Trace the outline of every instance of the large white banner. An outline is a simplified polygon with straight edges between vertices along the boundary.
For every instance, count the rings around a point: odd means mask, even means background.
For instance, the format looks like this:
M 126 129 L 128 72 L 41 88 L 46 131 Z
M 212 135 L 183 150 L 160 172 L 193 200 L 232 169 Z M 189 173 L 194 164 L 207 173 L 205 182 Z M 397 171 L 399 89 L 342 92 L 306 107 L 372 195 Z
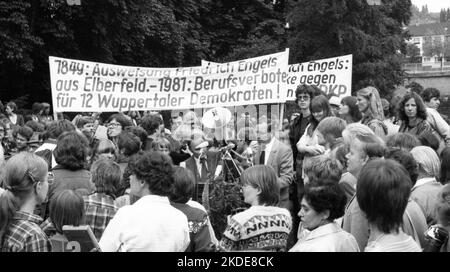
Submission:
M 352 55 L 345 55 L 343 56 L 318 60 L 302 63 L 289 65 L 289 70 L 288 89 L 287 100 L 295 100 L 295 91 L 298 85 L 306 84 L 307 85 L 315 85 L 325 92 L 328 95 L 335 95 L 342 98 L 343 97 L 351 95 L 352 69 Z
M 95 112 L 100 111 L 159 110 L 237 106 L 270 103 L 282 103 L 286 102 L 288 55 L 288 50 L 279 53 L 238 61 L 211 65 L 207 67 L 154 68 L 123 66 L 54 57 L 49 57 L 53 107 L 56 112 L 73 111 Z

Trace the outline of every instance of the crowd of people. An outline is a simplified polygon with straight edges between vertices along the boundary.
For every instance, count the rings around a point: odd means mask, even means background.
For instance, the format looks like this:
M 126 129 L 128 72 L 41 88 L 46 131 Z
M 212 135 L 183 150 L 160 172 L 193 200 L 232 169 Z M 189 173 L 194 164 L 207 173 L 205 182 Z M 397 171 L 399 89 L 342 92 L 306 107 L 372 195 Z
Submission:
M 48 103 L 34 103 L 28 114 L 21 115 L 15 103 L 9 102 L 0 108 L 0 251 L 70 251 L 63 226 L 90 226 L 101 251 L 201 251 L 380 252 L 450 251 L 448 236 L 450 225 L 450 125 L 438 111 L 440 91 L 430 87 L 419 93 L 410 90 L 397 102 L 381 98 L 376 87 L 371 86 L 358 90 L 355 96 L 342 97 L 328 96 L 315 86 L 301 85 L 295 91 L 298 109 L 281 124 L 264 116 L 236 116 L 235 131 L 225 124 L 222 128 L 204 129 L 200 116 L 191 110 L 183 115 L 175 114 L 168 121 L 157 111 L 114 113 L 104 118 L 99 113 L 80 113 L 71 120 L 60 113 L 54 121 Z M 245 204 L 237 211 L 224 214 L 226 227 L 211 219 L 214 204 L 224 200 L 231 193 Z M 239 190 L 217 197 L 210 190 L 230 176 Z M 238 176 L 231 173 L 224 154 L 236 164 Z

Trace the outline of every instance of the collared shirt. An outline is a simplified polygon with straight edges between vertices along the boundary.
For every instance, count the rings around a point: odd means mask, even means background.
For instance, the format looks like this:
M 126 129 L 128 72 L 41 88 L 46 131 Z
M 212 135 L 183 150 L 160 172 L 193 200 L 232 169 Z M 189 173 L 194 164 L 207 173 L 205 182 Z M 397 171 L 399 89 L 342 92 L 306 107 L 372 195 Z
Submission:
M 265 149 L 265 153 L 264 164 L 267 165 L 269 156 L 273 146 L 275 139 L 275 137 L 272 137 L 271 141 L 267 144 L 266 145 L 264 151 Z
M 291 252 L 359 252 L 359 248 L 357 243 L 354 237 L 349 233 L 341 229 L 335 222 L 323 225 L 311 231 L 305 230 L 300 237 L 296 245 L 289 250 Z
M 83 197 L 85 205 L 85 212 L 86 224 L 90 226 L 95 236 L 99 241 L 107 225 L 117 212 L 118 208 L 115 204 L 114 200 L 112 197 L 102 193 L 96 193 Z
M 142 252 L 146 251 L 153 252 L 183 252 L 188 246 L 190 242 L 188 221 L 186 216 L 182 212 L 171 206 L 168 197 L 153 195 L 147 195 L 142 197 L 132 205 L 125 206 L 119 209 L 114 217 L 109 223 L 102 236 L 99 243 L 101 250 L 106 252 L 117 251 L 137 251 Z
M 418 179 L 412 189 L 413 190 L 418 187 L 421 186 L 430 182 L 436 182 L 436 179 L 433 177 L 428 177 L 430 178 L 426 178 Z
M 20 211 L 17 211 L 9 225 L 3 239 L 3 243 L 0 252 L 51 252 L 51 244 L 47 236 L 39 226 L 43 220 L 41 217 L 33 214 Z

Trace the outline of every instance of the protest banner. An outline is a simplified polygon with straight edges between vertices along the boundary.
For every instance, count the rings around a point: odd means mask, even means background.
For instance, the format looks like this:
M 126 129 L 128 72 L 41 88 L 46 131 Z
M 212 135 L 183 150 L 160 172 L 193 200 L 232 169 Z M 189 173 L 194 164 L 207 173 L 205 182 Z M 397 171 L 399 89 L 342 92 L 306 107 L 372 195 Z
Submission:
M 56 112 L 71 111 L 89 112 L 108 111 L 155 110 L 189 109 L 222 106 L 224 107 L 268 103 L 282 103 L 286 102 L 288 50 L 282 52 L 239 61 L 212 65 L 208 67 L 154 68 L 123 66 L 54 57 L 49 58 L 53 106 Z
M 328 95 L 334 95 L 340 97 L 351 96 L 352 67 L 352 55 L 346 55 L 337 57 L 318 60 L 296 64 L 289 65 L 289 70 L 287 100 L 295 100 L 295 91 L 298 85 L 304 84 L 309 85 L 315 85 L 318 87 Z

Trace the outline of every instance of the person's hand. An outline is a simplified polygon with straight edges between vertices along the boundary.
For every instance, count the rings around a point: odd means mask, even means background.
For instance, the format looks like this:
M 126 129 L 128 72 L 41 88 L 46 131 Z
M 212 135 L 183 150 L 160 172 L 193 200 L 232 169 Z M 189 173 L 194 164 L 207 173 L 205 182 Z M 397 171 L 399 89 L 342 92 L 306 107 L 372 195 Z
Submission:
M 260 148 L 260 147 L 257 141 L 251 141 L 250 145 L 249 146 L 252 150 L 254 154 L 258 152 Z

